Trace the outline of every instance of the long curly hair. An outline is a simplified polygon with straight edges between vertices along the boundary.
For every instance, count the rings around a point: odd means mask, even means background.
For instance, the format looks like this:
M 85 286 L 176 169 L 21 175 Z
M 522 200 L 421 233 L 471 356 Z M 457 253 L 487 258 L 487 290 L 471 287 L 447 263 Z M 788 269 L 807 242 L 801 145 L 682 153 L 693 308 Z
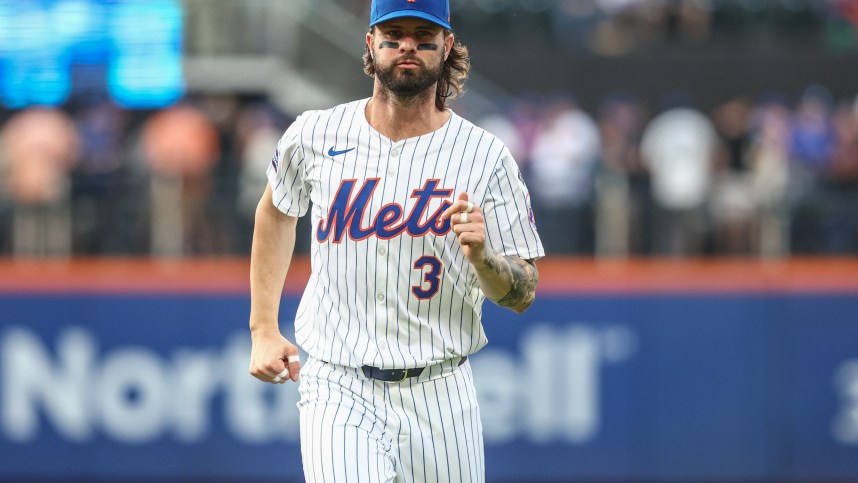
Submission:
M 470 57 L 467 47 L 456 39 L 444 64 L 442 75 L 437 84 L 435 103 L 436 108 L 441 111 L 445 110 L 448 99 L 452 100 L 464 93 L 464 84 L 470 72 Z M 364 72 L 371 77 L 375 76 L 375 69 L 369 47 L 367 45 L 363 56 Z M 449 30 L 444 29 L 444 38 L 452 34 Z M 372 33 L 374 27 L 369 30 Z

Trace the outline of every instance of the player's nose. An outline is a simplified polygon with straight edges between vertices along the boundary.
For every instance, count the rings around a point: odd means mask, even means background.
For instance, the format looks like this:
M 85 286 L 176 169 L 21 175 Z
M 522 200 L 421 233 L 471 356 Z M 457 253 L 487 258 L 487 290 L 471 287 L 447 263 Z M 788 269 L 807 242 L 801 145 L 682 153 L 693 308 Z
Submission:
M 399 44 L 400 48 L 400 51 L 405 53 L 410 52 L 416 52 L 418 43 L 415 39 L 407 35 L 400 38 Z

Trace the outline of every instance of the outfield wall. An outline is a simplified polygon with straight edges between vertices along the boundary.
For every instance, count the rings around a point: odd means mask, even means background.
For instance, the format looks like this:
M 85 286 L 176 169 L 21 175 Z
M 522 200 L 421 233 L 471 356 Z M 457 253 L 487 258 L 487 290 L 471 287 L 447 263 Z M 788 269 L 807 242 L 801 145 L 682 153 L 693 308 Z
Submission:
M 487 304 L 484 322 L 491 344 L 471 359 L 483 415 L 489 481 L 644 480 L 709 481 L 784 480 L 858 480 L 858 260 L 811 260 L 771 263 L 734 261 L 601 263 L 577 260 L 545 260 L 540 264 L 542 279 L 537 302 L 523 317 Z M 264 385 L 247 375 L 249 343 L 246 325 L 249 307 L 246 260 L 168 262 L 102 260 L 74 262 L 0 262 L 0 479 L 5 480 L 301 480 L 295 387 Z M 287 335 L 309 267 L 300 259 L 287 280 L 281 319 Z

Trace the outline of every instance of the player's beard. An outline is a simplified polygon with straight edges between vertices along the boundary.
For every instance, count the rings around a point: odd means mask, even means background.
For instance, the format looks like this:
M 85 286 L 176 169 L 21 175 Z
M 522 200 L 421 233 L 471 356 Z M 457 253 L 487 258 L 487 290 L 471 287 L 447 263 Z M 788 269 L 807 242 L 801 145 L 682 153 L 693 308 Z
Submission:
M 424 97 L 429 94 L 429 89 L 438 83 L 443 74 L 443 56 L 439 57 L 439 62 L 433 66 L 428 66 L 414 57 L 406 55 L 399 58 L 389 65 L 383 66 L 377 60 L 373 60 L 377 79 L 388 92 L 401 101 Z M 397 73 L 398 63 L 405 60 L 420 62 L 420 67 L 416 69 L 399 69 L 402 71 Z

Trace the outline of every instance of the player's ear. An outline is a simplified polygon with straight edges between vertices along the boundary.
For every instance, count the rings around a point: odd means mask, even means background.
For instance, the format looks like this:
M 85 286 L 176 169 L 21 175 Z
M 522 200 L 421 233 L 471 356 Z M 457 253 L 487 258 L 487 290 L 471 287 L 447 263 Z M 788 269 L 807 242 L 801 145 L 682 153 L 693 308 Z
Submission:
M 372 53 L 373 49 L 372 50 L 373 40 L 373 35 L 374 27 L 371 27 L 370 31 L 366 34 L 366 36 L 365 43 L 371 58 L 372 57 Z
M 444 36 L 444 59 L 446 60 L 448 56 L 451 51 L 455 41 L 454 35 L 451 31 L 449 34 Z

